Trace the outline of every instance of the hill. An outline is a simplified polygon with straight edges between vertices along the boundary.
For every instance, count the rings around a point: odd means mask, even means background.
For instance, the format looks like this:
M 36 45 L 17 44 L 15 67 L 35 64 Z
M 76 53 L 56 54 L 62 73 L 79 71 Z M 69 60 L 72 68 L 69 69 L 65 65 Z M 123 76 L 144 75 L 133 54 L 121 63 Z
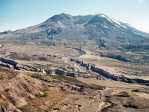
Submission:
M 52 16 L 44 22 L 34 26 L 12 32 L 12 31 L 1 32 L 0 35 L 0 39 L 3 41 L 12 41 L 24 43 L 29 42 L 49 44 L 47 45 L 53 45 L 61 43 L 61 44 L 66 45 L 80 46 L 80 47 L 84 46 L 91 47 L 100 48 L 102 47 L 110 49 L 114 48 L 115 49 L 131 49 L 135 48 L 140 49 L 148 49 L 149 47 L 148 42 L 149 44 L 149 34 L 140 31 L 125 23 L 114 20 L 107 16 L 103 14 L 94 15 L 78 16 L 74 16 L 67 14 L 62 13 L 62 14 Z

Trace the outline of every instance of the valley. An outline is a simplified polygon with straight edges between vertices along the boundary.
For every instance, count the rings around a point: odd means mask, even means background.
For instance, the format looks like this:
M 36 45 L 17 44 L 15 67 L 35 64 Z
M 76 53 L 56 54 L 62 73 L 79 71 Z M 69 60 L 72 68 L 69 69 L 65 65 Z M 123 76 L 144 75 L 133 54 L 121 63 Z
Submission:
M 66 14 L 60 14 L 51 17 L 42 23 L 27 28 L 14 31 L 0 32 L 0 112 L 149 112 L 149 53 L 148 49 L 149 35 L 121 22 L 117 22 L 105 15 L 101 14 L 97 15 L 77 16 L 73 16 Z

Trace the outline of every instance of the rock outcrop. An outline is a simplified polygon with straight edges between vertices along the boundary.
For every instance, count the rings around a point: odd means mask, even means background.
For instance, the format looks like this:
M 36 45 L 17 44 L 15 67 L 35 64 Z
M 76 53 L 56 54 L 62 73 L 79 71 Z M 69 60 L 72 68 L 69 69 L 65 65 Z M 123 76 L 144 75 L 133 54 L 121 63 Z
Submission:
M 0 61 L 0 65 L 6 67 L 11 68 L 18 69 L 17 66 L 18 63 L 15 61 L 10 59 L 2 58 L 1 56 Z
M 125 76 L 121 75 L 113 74 L 109 72 L 104 70 L 101 68 L 97 67 L 93 64 L 85 63 L 82 61 L 74 59 L 71 59 L 71 61 L 75 62 L 81 66 L 86 68 L 88 70 L 94 72 L 98 74 L 98 77 L 102 76 L 100 77 L 104 78 L 103 77 L 106 79 L 108 79 L 116 81 L 120 81 L 128 83 L 137 83 L 142 85 L 146 85 L 149 86 L 149 80 L 138 79 L 136 78 L 132 79 L 134 78 L 129 78 Z

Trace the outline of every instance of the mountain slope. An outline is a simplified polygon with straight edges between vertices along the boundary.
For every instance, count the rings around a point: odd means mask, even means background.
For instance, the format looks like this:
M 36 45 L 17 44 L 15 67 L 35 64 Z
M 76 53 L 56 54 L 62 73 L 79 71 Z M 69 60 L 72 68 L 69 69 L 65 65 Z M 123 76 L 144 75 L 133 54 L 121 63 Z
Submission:
M 19 40 L 27 42 L 50 42 L 54 40 L 55 41 L 61 41 L 66 43 L 74 41 L 77 43 L 77 42 L 82 43 L 80 42 L 89 43 L 87 44 L 88 46 L 90 42 L 96 43 L 94 44 L 96 47 L 121 48 L 122 46 L 131 45 L 141 45 L 141 46 L 149 42 L 149 35 L 146 33 L 140 31 L 124 23 L 113 20 L 107 16 L 103 14 L 94 15 L 80 16 L 73 16 L 66 14 L 61 14 L 53 16 L 42 23 L 34 26 L 19 30 L 13 32 L 9 31 L 10 32 L 4 32 L 0 33 L 0 37 L 3 41 L 3 39 L 9 40 L 8 39 L 12 40 L 16 41 L 15 40 L 19 41 Z

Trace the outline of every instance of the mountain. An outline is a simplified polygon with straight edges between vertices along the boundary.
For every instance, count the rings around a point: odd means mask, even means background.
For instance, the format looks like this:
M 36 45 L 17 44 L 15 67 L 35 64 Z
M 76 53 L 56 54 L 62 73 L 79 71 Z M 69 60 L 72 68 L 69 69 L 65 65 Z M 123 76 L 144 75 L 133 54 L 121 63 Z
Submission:
M 36 42 L 40 43 L 45 42 L 49 43 L 54 41 L 55 42 L 60 41 L 66 44 L 73 42 L 71 41 L 78 43 L 88 43 L 83 45 L 88 45 L 92 43 L 97 47 L 118 48 L 128 47 L 133 46 L 141 46 L 149 48 L 149 34 L 140 31 L 123 22 L 116 21 L 107 16 L 103 14 L 94 15 L 80 16 L 74 16 L 67 14 L 62 13 L 62 14 L 52 16 L 44 22 L 37 25 L 33 26 L 23 29 L 14 31 L 14 32 L 10 31 L 2 32 L 0 34 L 0 39 L 2 40 L 30 42 Z

